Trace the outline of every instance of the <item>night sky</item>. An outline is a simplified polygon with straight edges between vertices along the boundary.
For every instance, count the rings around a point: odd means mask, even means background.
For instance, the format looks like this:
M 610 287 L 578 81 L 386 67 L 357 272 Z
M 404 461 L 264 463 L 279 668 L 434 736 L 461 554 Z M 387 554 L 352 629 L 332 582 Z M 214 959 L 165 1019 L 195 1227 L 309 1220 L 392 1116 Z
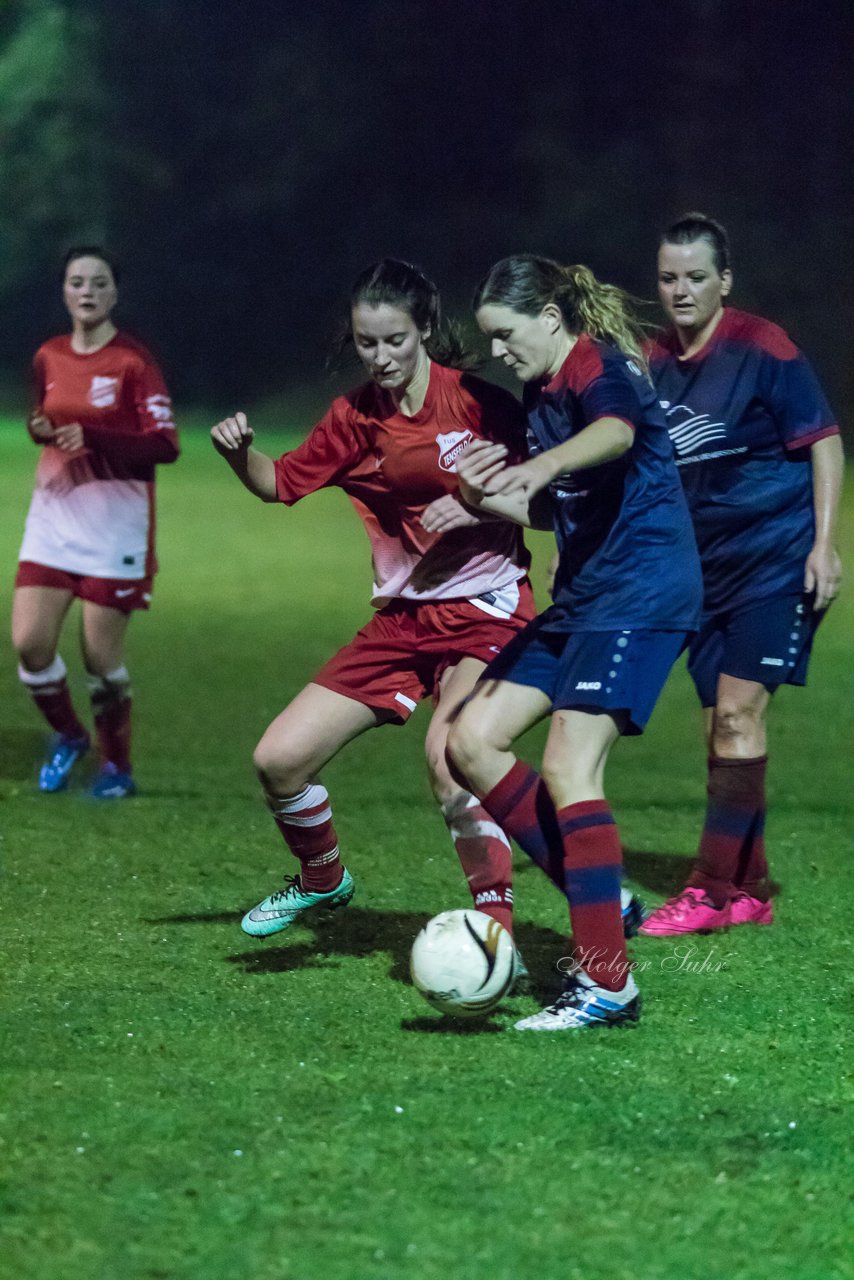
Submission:
M 491 262 L 509 252 L 531 251 L 590 264 L 598 275 L 652 299 L 657 232 L 688 208 L 722 219 L 732 237 L 736 280 L 733 302 L 781 322 L 810 355 L 839 411 L 854 398 L 850 356 L 852 255 L 849 73 L 854 7 L 839 0 L 821 5 L 770 0 L 683 0 L 678 4 L 616 0 L 460 0 L 226 4 L 31 0 L 0 6 L 0 99 L 3 109 L 0 161 L 0 283 L 6 320 L 0 342 L 0 362 L 14 378 L 45 334 L 64 327 L 55 269 L 66 245 L 94 237 L 112 246 L 124 264 L 121 319 L 156 350 L 179 397 L 214 406 L 319 382 L 352 276 L 376 256 L 397 255 L 416 261 L 439 282 L 450 312 L 466 316 L 473 287 Z

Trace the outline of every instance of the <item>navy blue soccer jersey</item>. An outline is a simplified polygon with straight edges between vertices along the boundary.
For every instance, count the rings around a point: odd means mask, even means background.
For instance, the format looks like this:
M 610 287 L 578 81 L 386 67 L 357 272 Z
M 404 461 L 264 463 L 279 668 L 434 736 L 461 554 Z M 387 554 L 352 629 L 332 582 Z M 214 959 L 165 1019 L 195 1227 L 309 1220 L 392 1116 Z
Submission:
M 613 347 L 582 334 L 557 374 L 544 386 L 529 384 L 525 390 L 530 455 L 558 446 L 600 418 L 610 417 L 625 421 L 634 430 L 633 446 L 620 458 L 555 479 L 550 486 L 559 559 L 553 594 L 555 605 L 549 612 L 557 629 L 589 632 L 621 629 L 694 630 L 698 621 L 702 591 L 699 562 L 690 517 L 676 470 L 666 424 L 655 393 L 642 369 Z
M 678 336 L 670 330 L 661 335 L 650 352 L 651 369 L 676 453 L 677 464 L 694 523 L 705 582 L 704 612 L 708 615 L 803 588 L 804 565 L 815 538 L 810 445 L 839 431 L 810 365 L 781 328 L 767 321 L 728 307 L 706 345 L 696 355 L 682 360 Z

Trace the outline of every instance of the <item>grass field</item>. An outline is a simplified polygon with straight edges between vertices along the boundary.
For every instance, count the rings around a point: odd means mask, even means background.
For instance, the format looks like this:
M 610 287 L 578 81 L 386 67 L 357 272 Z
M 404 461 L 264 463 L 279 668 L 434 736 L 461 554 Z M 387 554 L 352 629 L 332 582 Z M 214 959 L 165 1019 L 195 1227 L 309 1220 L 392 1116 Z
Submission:
M 134 618 L 128 659 L 135 685 L 138 799 L 99 807 L 79 787 L 52 798 L 34 790 L 43 733 L 18 683 L 7 638 L 0 667 L 4 986 L 0 1147 L 2 1280 L 439 1280 L 842 1280 L 848 1269 L 852 1168 L 845 1140 L 851 1097 L 845 1052 L 851 949 L 852 586 L 834 609 L 818 641 L 809 691 L 783 691 L 773 711 L 769 847 L 780 888 L 774 929 L 740 929 L 683 945 L 643 938 L 632 945 L 646 1010 L 637 1030 L 544 1036 L 515 1034 L 511 1021 L 543 1002 L 565 949 L 565 905 L 519 855 L 517 883 L 518 939 L 539 990 L 479 1024 L 446 1023 L 421 1002 L 407 980 L 408 946 L 427 917 L 468 900 L 454 854 L 428 792 L 421 756 L 426 709 L 405 728 L 376 732 L 331 765 L 325 777 L 358 896 L 331 924 L 255 945 L 238 930 L 239 913 L 273 888 L 288 864 L 252 776 L 251 749 L 268 721 L 369 612 L 367 543 L 343 495 L 321 494 L 291 511 L 260 505 L 241 490 L 200 433 L 186 432 L 183 461 L 160 472 L 160 574 L 151 615 Z M 704 809 L 704 758 L 692 690 L 682 669 L 673 676 L 645 738 L 619 745 L 608 783 L 634 885 L 652 903 L 681 883 Z M 35 452 L 15 423 L 0 428 L 0 550 L 4 627 Z M 74 619 L 61 646 L 83 704 Z M 547 542 L 538 540 L 537 577 L 541 580 Z M 846 563 L 854 566 L 849 502 Z

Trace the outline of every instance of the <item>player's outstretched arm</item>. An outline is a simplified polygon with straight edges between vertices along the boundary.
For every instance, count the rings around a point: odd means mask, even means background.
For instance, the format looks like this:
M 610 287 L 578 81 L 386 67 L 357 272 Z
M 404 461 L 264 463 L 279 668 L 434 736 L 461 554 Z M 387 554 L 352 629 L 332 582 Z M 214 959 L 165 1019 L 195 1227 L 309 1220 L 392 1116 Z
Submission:
M 251 446 L 255 434 L 243 411 L 216 424 L 211 430 L 211 439 L 216 450 L 227 462 L 236 475 L 248 490 L 265 502 L 275 502 L 277 498 L 275 466 L 272 458 Z

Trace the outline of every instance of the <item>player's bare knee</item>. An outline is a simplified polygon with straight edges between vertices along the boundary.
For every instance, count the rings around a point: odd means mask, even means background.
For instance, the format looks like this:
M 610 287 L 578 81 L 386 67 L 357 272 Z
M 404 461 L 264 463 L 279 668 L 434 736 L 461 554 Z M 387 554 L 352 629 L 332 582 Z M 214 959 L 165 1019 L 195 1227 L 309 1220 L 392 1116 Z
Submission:
M 740 746 L 751 742 L 761 734 L 763 719 L 762 714 L 756 709 L 749 706 L 734 704 L 723 704 L 716 708 L 714 722 L 713 741 L 715 749 L 719 752 L 723 749 L 733 751 Z
M 256 748 L 253 757 L 253 763 L 262 786 L 268 794 L 280 796 L 295 795 L 308 784 L 307 770 L 302 762 L 291 759 L 279 749 L 276 749 L 262 739 Z
M 55 647 L 30 636 L 23 636 L 16 638 L 13 634 L 13 643 L 17 653 L 20 664 L 27 672 L 36 673 L 45 670 L 51 665 L 55 656 Z

